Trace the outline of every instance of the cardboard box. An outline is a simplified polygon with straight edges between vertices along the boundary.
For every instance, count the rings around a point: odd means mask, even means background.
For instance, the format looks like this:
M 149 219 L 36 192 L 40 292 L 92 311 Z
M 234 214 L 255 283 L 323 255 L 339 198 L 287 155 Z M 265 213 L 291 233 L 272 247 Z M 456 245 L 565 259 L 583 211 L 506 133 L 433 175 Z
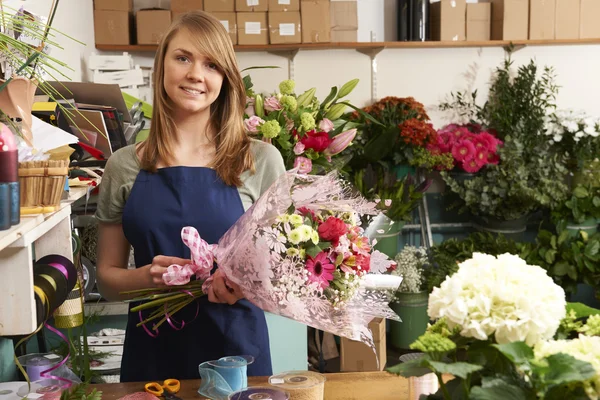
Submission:
M 170 10 L 175 14 L 185 13 L 191 11 L 202 10 L 204 9 L 203 0 L 171 0 L 171 5 Z
M 556 0 L 555 36 L 555 39 L 578 39 L 580 35 L 579 29 L 580 25 L 580 0 Z
M 296 11 L 300 11 L 300 0 L 269 0 L 268 5 L 268 11 L 278 12 L 277 11 L 283 12 Z
M 267 12 L 238 12 L 236 17 L 237 27 L 237 39 L 239 45 L 265 45 L 269 43 L 269 39 L 267 19 Z
M 381 371 L 385 369 L 387 355 L 386 348 L 386 320 L 381 318 L 376 318 L 368 325 L 372 332 L 375 348 L 375 354 L 369 346 L 361 342 L 350 340 L 342 337 L 340 341 L 340 368 L 341 372 L 353 372 L 376 371 Z
M 208 12 L 235 12 L 235 0 L 204 0 L 204 10 Z
M 600 24 L 598 20 L 600 16 L 600 1 L 596 0 L 581 0 L 580 11 L 580 39 L 593 39 L 600 38 Z
M 555 37 L 555 22 L 556 4 L 555 0 L 530 0 L 530 10 L 529 33 L 529 39 L 535 40 L 554 39 Z
M 529 0 L 492 0 L 492 7 L 491 40 L 528 40 L 529 14 Z
M 358 23 L 357 0 L 331 0 L 330 13 L 331 19 L 330 17 L 331 31 L 350 30 L 358 30 Z
M 348 42 L 358 42 L 358 30 L 356 29 L 354 30 L 331 30 L 331 36 L 330 40 L 334 43 L 343 42 L 341 43 Z
M 228 32 L 233 44 L 236 45 L 238 41 L 237 40 L 237 29 L 236 12 L 216 12 L 214 13 L 210 13 L 220 20 L 223 25 Z
M 103 45 L 129 45 L 133 43 L 132 36 L 133 18 L 133 14 L 127 11 L 118 11 L 96 10 L 94 12 L 94 23 L 95 43 Z
M 94 10 L 100 10 L 121 11 L 133 11 L 133 0 L 94 0 Z
M 431 39 L 435 41 L 464 41 L 466 38 L 466 0 L 441 0 L 430 4 L 430 19 Z
M 489 41 L 491 34 L 491 3 L 467 3 L 466 28 L 466 41 Z
M 330 0 L 301 0 L 300 4 L 301 8 L 302 36 L 302 43 L 307 43 L 330 42 L 330 32 L 331 28 L 330 11 Z
M 264 12 L 268 11 L 268 4 L 269 4 L 268 0 L 236 0 L 235 5 L 236 12 Z
M 146 9 L 144 10 L 139 10 L 136 14 L 137 43 L 143 45 L 151 45 L 158 44 L 162 36 L 168 29 L 171 23 L 171 10 L 153 9 Z
M 301 43 L 302 38 L 301 33 L 301 21 L 300 12 L 268 12 L 269 36 L 269 40 L 271 44 L 280 44 Z

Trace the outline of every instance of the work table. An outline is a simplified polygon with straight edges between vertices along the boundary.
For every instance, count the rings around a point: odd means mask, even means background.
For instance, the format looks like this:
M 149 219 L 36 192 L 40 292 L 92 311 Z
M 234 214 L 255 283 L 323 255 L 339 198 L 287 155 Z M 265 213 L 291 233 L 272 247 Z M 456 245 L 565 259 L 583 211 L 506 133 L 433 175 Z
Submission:
M 393 400 L 408 399 L 408 379 L 384 371 L 378 372 L 336 373 L 324 374 L 326 379 L 324 400 Z M 103 392 L 102 400 L 116 400 L 128 394 L 144 390 L 144 383 L 125 383 L 92 385 L 91 387 Z M 184 400 L 191 399 L 206 399 L 197 393 L 201 380 L 196 380 L 185 380 L 181 382 L 181 389 L 177 396 Z M 260 386 L 267 385 L 268 377 L 248 377 L 248 386 Z

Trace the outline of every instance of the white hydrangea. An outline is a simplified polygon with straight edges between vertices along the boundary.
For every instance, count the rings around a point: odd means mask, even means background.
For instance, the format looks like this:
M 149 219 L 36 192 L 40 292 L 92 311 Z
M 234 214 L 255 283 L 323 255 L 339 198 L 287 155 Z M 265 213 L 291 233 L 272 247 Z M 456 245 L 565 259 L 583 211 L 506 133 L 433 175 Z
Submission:
M 600 395 L 600 337 L 596 336 L 588 336 L 581 334 L 577 339 L 569 340 L 552 340 L 539 342 L 534 348 L 534 352 L 535 358 L 539 360 L 554 354 L 562 353 L 570 355 L 579 360 L 589 362 L 594 368 L 596 372 L 596 376 L 591 381 L 586 383 L 586 391 L 591 399 L 598 399 Z
M 548 136 L 551 136 L 551 141 L 559 143 L 565 135 L 573 136 L 574 141 L 578 142 L 583 138 L 587 136 L 596 137 L 600 136 L 600 118 L 594 118 L 588 115 L 584 112 L 570 109 L 559 110 L 552 114 L 545 117 L 545 129 L 544 133 Z
M 541 267 L 529 265 L 522 259 L 515 255 L 505 254 L 496 257 L 486 254 L 474 253 L 472 258 L 459 265 L 459 270 L 453 275 L 449 277 L 438 287 L 434 288 L 429 298 L 428 313 L 432 319 L 446 317 L 449 328 L 460 327 L 462 336 L 485 340 L 492 337 L 500 344 L 523 340 L 530 345 L 552 338 L 566 314 L 566 303 L 564 290 L 554 282 Z

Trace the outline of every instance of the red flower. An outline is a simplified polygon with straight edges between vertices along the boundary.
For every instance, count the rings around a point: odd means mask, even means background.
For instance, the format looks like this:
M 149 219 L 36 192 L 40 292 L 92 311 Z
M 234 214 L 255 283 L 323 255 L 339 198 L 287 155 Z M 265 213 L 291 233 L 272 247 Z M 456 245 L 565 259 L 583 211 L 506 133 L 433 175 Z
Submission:
M 338 218 L 331 216 L 324 222 L 318 227 L 318 231 L 319 235 L 323 240 L 332 242 L 332 246 L 337 246 L 340 237 L 348 232 L 348 228 L 345 222 Z
M 305 207 L 300 207 L 302 208 L 298 208 L 297 211 L 301 216 L 306 217 L 308 216 L 313 222 L 317 220 L 316 214 L 311 210 Z
M 356 263 L 360 268 L 359 272 L 362 273 L 368 273 L 370 270 L 370 255 L 357 255 L 356 258 Z
M 326 132 L 317 132 L 314 130 L 310 130 L 306 134 L 300 141 L 305 147 L 307 149 L 312 149 L 318 153 L 323 152 L 333 141 Z

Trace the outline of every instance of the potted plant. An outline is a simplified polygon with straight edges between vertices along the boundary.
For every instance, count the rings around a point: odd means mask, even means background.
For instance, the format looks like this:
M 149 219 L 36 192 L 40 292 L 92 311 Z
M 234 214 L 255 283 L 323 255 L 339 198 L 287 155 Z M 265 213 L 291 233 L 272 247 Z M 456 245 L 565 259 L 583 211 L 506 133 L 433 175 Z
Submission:
M 584 231 L 589 235 L 596 233 L 600 216 L 600 188 L 590 183 L 586 185 L 578 185 L 573 189 L 571 197 L 552 211 L 552 217 L 556 224 L 561 221 L 566 222 L 565 229 L 570 232 L 571 236 L 577 236 L 580 231 Z
M 515 76 L 512 71 L 512 62 L 509 55 L 503 65 L 497 69 L 490 88 L 489 98 L 483 106 L 477 106 L 472 102 L 464 100 L 467 95 L 452 95 L 452 102 L 442 103 L 441 109 L 469 107 L 473 110 L 463 112 L 472 116 L 474 122 L 494 131 L 503 145 L 498 151 L 499 162 L 495 165 L 488 165 L 469 180 L 457 180 L 445 171 L 441 173 L 448 187 L 459 196 L 464 203 L 463 208 L 467 209 L 475 216 L 474 224 L 477 229 L 507 234 L 519 239 L 525 230 L 529 215 L 542 207 L 553 208 L 566 199 L 567 186 L 563 180 L 567 173 L 565 166 L 564 154 L 559 153 L 544 136 L 545 117 L 553 110 L 556 91 L 552 69 L 546 68 L 539 78 L 537 65 L 533 61 L 518 68 Z

